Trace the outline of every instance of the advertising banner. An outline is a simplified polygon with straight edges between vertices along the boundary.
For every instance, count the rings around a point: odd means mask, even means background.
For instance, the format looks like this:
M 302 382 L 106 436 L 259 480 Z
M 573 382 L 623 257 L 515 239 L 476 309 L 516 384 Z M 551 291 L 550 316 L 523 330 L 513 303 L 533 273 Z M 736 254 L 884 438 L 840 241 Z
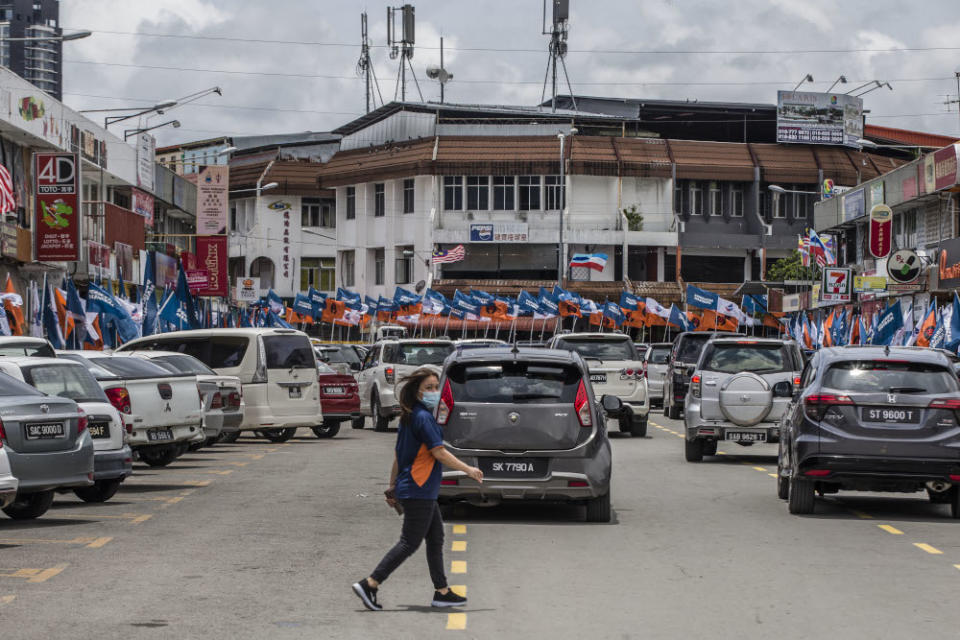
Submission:
M 777 116 L 777 143 L 837 144 L 860 148 L 858 142 L 863 136 L 863 104 L 860 98 L 843 94 L 831 94 L 811 92 L 778 91 Z
M 154 218 L 154 208 L 155 204 L 154 197 L 150 194 L 137 189 L 132 189 L 132 210 L 139 215 L 144 216 L 146 226 L 153 228 Z
M 159 252 L 155 252 L 155 273 L 156 285 L 158 289 L 162 290 L 168 286 L 175 286 L 177 282 L 178 266 L 177 259 L 171 256 Z
M 914 282 L 920 276 L 922 264 L 916 252 L 912 250 L 898 250 L 891 255 L 887 262 L 887 268 L 888 276 L 896 283 L 905 284 Z
M 134 277 L 133 266 L 133 247 L 127 243 L 115 242 L 114 247 L 118 275 L 128 282 Z
M 870 186 L 871 200 L 870 204 L 873 206 L 885 203 L 885 194 L 884 183 L 883 180 L 872 183 Z
M 34 228 L 35 232 L 35 260 L 40 261 L 76 261 L 80 259 L 79 165 L 77 155 L 72 153 L 34 153 L 34 191 L 36 196 Z
M 933 154 L 934 172 L 934 184 L 937 191 L 950 188 L 956 186 L 957 182 L 957 145 L 951 145 L 943 149 L 938 150 Z
M 155 189 L 155 180 L 154 165 L 156 161 L 156 141 L 154 137 L 148 133 L 140 133 L 137 138 L 136 154 L 137 156 L 137 185 L 145 190 L 153 192 Z
M 872 256 L 876 258 L 884 258 L 889 255 L 892 248 L 892 220 L 893 214 L 892 210 L 889 206 L 882 204 L 877 204 L 871 208 L 870 214 L 869 231 L 869 250 Z
M 101 244 L 93 241 L 88 241 L 88 262 L 91 267 L 95 266 L 104 269 L 109 269 L 110 265 L 110 248 L 106 245 Z
M 887 281 L 886 277 L 880 276 L 854 276 L 854 291 L 858 293 L 869 292 L 879 292 L 886 291 L 887 287 Z
M 852 284 L 851 270 L 846 268 L 826 268 L 824 271 L 823 285 L 821 289 L 821 300 L 828 302 L 848 302 L 851 300 Z
M 214 235 L 226 233 L 228 210 L 229 167 L 225 165 L 212 165 L 204 168 L 197 178 L 197 234 L 202 235 Z
M 947 290 L 960 288 L 960 238 L 954 238 L 954 239 L 942 241 L 941 250 L 938 262 L 938 272 L 939 282 L 938 289 Z
M 227 236 L 220 236 L 204 237 L 200 236 L 196 238 L 198 264 L 208 272 L 208 283 L 206 287 L 198 291 L 198 295 L 205 296 L 212 296 L 227 297 L 229 288 L 227 274 Z
M 197 295 L 201 289 L 207 288 L 209 281 L 209 272 L 205 269 L 186 269 L 186 278 L 189 289 L 192 294 Z
M 239 278 L 236 284 L 235 297 L 238 302 L 254 303 L 259 299 L 260 283 L 260 278 L 249 277 L 247 278 Z
M 846 193 L 842 195 L 843 213 L 844 222 L 850 221 L 865 215 L 865 198 L 864 189 L 860 188 Z
M 524 223 L 501 223 L 474 223 L 470 224 L 469 233 L 469 242 L 490 242 L 513 243 L 527 243 L 529 238 L 528 224 Z

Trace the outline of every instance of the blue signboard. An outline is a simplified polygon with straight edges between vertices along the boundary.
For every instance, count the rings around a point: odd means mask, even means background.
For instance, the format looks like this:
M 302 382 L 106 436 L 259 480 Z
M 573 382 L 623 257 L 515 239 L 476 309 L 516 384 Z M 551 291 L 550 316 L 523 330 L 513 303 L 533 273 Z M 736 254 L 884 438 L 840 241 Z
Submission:
M 493 242 L 494 238 L 494 224 L 470 224 L 470 242 Z

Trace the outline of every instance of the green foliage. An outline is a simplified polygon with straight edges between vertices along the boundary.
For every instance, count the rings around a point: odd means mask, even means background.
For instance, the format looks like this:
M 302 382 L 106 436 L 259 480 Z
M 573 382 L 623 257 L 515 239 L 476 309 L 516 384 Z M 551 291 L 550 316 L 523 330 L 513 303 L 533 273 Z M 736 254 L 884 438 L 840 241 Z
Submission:
M 789 257 L 777 260 L 767 271 L 766 276 L 767 281 L 806 280 L 816 280 L 816 268 L 813 266 L 803 268 L 799 251 L 794 250 Z
M 638 205 L 635 204 L 621 210 L 626 219 L 628 224 L 628 231 L 643 231 L 643 216 L 638 210 Z

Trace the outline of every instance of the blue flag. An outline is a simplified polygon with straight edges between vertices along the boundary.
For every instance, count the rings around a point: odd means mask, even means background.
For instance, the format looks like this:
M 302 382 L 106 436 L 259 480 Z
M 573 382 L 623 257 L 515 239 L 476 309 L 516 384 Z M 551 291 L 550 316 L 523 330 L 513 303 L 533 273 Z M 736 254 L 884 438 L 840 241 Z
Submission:
M 686 305 L 708 310 L 712 310 L 716 311 L 718 307 L 719 295 L 688 284 L 686 291 Z
M 263 327 L 275 327 L 293 329 L 293 327 L 271 310 L 267 310 Z
M 157 332 L 157 324 L 158 308 L 156 296 L 155 267 L 155 257 L 152 252 L 147 254 L 142 295 L 143 301 L 143 322 L 142 333 L 144 336 L 151 335 Z
M 671 305 L 669 323 L 678 327 L 683 331 L 692 331 L 693 327 L 691 323 L 684 313 L 680 311 L 678 307 L 674 304 Z
M 176 290 L 176 294 L 180 304 L 184 307 L 186 314 L 189 328 L 194 329 L 200 329 L 200 324 L 197 315 L 192 294 L 190 292 L 187 282 L 185 272 L 181 265 L 178 276 L 178 280 Z
M 520 313 L 526 315 L 537 313 L 540 313 L 539 301 L 530 294 L 522 289 L 518 296 L 517 301 Z
M 267 304 L 270 310 L 277 314 L 285 312 L 286 306 L 281 297 L 271 288 L 268 290 L 267 299 Z
M 474 298 L 477 302 L 484 305 L 493 303 L 494 296 L 488 293 L 479 290 L 471 289 L 469 295 Z
M 623 308 L 628 310 L 635 311 L 638 309 L 638 298 L 633 294 L 625 291 L 621 293 L 619 305 Z
M 463 294 L 458 290 L 456 290 L 454 296 L 452 306 L 453 308 L 466 313 L 470 313 L 478 316 L 480 312 L 480 305 L 473 297 Z
M 61 349 L 65 348 L 65 342 L 62 329 L 60 325 L 55 299 L 51 285 L 49 283 L 45 283 L 42 302 L 42 324 L 47 338 L 55 349 Z
M 749 314 L 760 313 L 767 313 L 767 295 L 761 295 L 749 294 L 743 296 L 743 311 Z
M 126 307 L 108 291 L 91 283 L 88 288 L 88 311 L 101 313 L 107 320 L 107 326 L 118 333 L 121 340 L 125 342 L 136 339 L 139 335 L 136 325 Z M 105 343 L 107 338 L 106 331 L 104 337 Z
M 871 344 L 880 345 L 890 345 L 897 331 L 903 328 L 903 317 L 899 302 L 888 307 L 880 316 L 876 328 L 873 333 Z
M 620 326 L 624 322 L 625 317 L 621 309 L 620 305 L 614 302 L 609 302 L 609 301 L 604 304 L 603 313 L 604 317 L 611 319 L 615 324 L 616 326 Z
M 347 306 L 358 305 L 362 303 L 362 298 L 359 293 L 355 293 L 343 288 L 338 288 L 336 294 L 336 300 L 345 302 Z
M 397 307 L 417 304 L 421 302 L 420 296 L 403 288 L 398 286 L 395 290 L 393 301 Z
M 954 295 L 952 309 L 952 316 L 950 321 L 949 340 L 945 342 L 944 347 L 952 352 L 957 353 L 960 346 L 960 300 L 955 290 Z
M 294 312 L 303 315 L 313 317 L 316 322 L 320 319 L 314 315 L 314 311 L 312 303 L 309 297 L 302 293 L 297 293 L 294 300 L 293 307 Z

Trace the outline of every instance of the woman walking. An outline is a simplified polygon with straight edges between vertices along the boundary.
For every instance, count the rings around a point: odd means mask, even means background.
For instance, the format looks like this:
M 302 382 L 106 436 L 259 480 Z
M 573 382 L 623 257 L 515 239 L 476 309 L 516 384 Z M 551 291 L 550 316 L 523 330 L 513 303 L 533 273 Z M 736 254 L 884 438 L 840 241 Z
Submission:
M 443 466 L 463 472 L 479 483 L 484 478 L 481 471 L 462 462 L 444 448 L 442 429 L 432 415 L 440 400 L 439 380 L 435 371 L 421 367 L 403 379 L 399 400 L 402 411 L 386 503 L 402 512 L 404 518 L 399 542 L 388 552 L 369 576 L 352 585 L 353 590 L 367 608 L 376 611 L 383 609 L 377 599 L 379 585 L 426 540 L 427 562 L 435 591 L 431 604 L 435 607 L 465 606 L 467 599 L 449 590 L 444 569 L 443 550 L 443 523 L 437 501 Z

